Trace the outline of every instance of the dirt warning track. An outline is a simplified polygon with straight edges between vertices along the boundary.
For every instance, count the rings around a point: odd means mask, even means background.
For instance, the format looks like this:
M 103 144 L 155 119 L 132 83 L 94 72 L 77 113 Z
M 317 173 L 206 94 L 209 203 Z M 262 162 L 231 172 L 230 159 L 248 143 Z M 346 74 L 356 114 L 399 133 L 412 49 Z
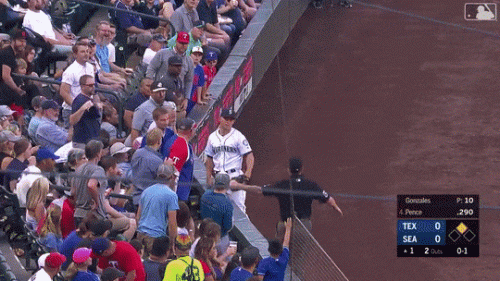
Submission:
M 324 10 L 309 9 L 299 21 L 279 55 L 283 94 L 279 90 L 278 64 L 276 58 L 235 126 L 246 135 L 254 151 L 256 161 L 252 182 L 256 184 L 267 184 L 286 177 L 287 160 L 290 155 L 299 155 L 304 159 L 305 175 L 316 181 L 331 194 L 350 194 L 335 197 L 344 212 L 343 218 L 326 205 L 315 204 L 313 211 L 313 234 L 350 280 L 497 280 L 500 275 L 498 267 L 499 253 L 500 210 L 494 208 L 500 205 L 500 121 L 499 38 L 495 36 L 498 26 L 497 22 L 469 22 L 464 20 L 464 1 L 378 1 L 355 3 L 351 9 L 327 6 Z M 396 194 L 480 194 L 481 205 L 490 206 L 480 210 L 480 258 L 396 258 Z M 278 217 L 277 199 L 248 194 L 247 205 L 250 218 L 265 236 L 272 236 Z

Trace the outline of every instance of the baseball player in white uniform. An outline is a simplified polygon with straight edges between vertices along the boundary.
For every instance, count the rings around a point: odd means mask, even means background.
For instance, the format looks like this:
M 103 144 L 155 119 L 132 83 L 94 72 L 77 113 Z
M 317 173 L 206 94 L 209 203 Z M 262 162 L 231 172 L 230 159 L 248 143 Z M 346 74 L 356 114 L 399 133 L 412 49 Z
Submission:
M 211 185 L 213 182 L 213 175 L 219 172 L 225 172 L 229 175 L 231 179 L 240 178 L 244 178 L 247 184 L 249 180 L 254 166 L 254 156 L 251 148 L 245 136 L 239 131 L 233 128 L 236 116 L 235 112 L 231 109 L 223 109 L 221 112 L 221 119 L 218 129 L 211 134 L 208 139 L 207 145 L 205 149 L 206 161 L 205 163 L 207 176 L 207 183 Z M 242 190 L 232 190 L 228 192 L 229 196 L 242 211 L 246 213 L 245 198 L 246 200 L 246 191 Z M 242 170 L 242 164 L 245 160 L 245 171 Z

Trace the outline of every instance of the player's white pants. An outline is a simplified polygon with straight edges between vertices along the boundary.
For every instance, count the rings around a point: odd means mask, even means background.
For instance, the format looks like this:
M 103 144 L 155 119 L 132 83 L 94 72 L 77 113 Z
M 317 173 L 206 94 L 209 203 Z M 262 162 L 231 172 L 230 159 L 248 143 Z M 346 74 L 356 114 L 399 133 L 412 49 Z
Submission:
M 245 203 L 246 197 L 246 191 L 242 190 L 237 190 L 239 191 L 229 191 L 228 194 L 231 200 L 233 200 L 240 209 L 246 214 L 246 207 Z

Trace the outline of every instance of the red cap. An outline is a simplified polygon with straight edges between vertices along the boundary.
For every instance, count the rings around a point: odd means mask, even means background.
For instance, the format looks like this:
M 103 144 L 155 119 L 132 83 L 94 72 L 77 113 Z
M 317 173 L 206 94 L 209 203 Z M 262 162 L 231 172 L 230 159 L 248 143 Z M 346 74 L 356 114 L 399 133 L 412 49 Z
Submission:
M 57 252 L 52 252 L 54 253 L 50 253 L 45 260 L 45 267 L 53 268 L 57 268 L 61 266 L 66 260 L 66 257 L 63 255 Z
M 179 32 L 177 36 L 177 42 L 181 43 L 185 43 L 185 44 L 189 43 L 190 39 L 189 34 L 186 32 Z

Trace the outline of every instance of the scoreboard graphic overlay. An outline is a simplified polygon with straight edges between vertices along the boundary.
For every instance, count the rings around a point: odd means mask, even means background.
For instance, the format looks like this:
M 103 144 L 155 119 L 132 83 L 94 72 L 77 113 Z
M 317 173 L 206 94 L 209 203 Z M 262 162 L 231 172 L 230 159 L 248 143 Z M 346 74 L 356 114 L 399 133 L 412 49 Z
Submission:
M 397 257 L 479 257 L 479 195 L 398 195 L 397 212 L 398 216 L 397 231 Z

